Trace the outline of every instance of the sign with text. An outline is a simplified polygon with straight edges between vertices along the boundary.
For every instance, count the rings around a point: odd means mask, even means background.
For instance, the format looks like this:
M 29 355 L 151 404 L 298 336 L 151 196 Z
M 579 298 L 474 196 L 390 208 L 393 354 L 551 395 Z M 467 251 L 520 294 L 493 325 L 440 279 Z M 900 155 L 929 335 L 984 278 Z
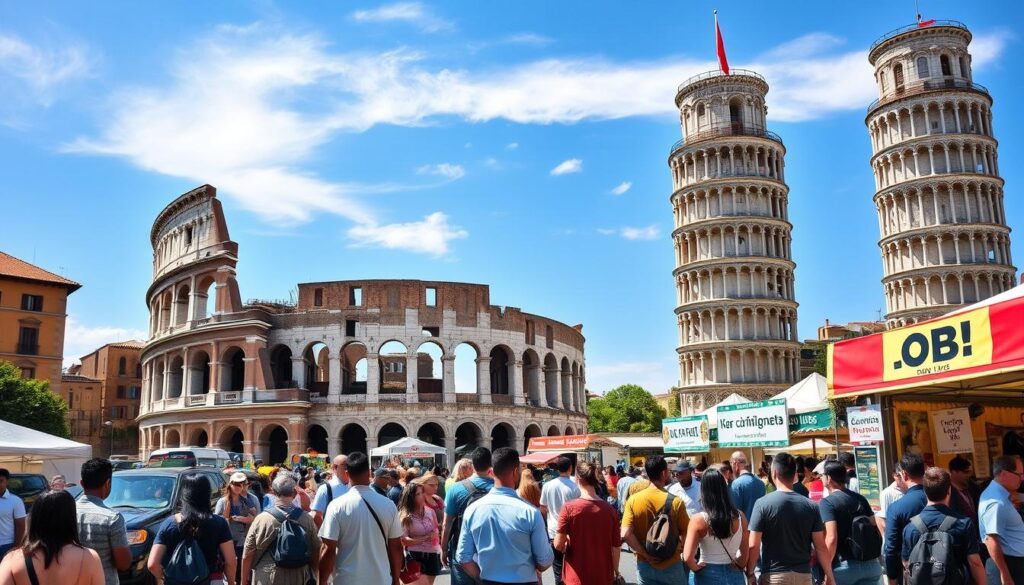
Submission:
M 719 447 L 729 448 L 734 447 L 784 447 L 789 445 L 789 436 L 788 415 L 784 398 L 764 401 L 717 406 Z
M 859 486 L 859 493 L 867 499 L 875 512 L 880 511 L 880 495 L 882 487 L 880 483 L 879 451 L 877 446 L 860 446 L 854 448 L 855 468 Z
M 850 440 L 853 444 L 884 441 L 883 436 L 881 406 L 877 404 L 847 407 L 847 417 Z
M 708 452 L 710 448 L 710 431 L 707 415 L 695 415 L 683 417 L 667 418 L 662 420 L 662 436 L 664 444 L 663 452 L 678 453 Z
M 969 413 L 967 407 L 930 412 L 931 425 L 935 435 L 938 453 L 945 454 L 974 453 L 974 442 Z
M 798 414 L 789 414 L 789 432 L 809 432 L 826 431 L 833 428 L 833 418 L 831 409 L 827 408 L 819 410 Z

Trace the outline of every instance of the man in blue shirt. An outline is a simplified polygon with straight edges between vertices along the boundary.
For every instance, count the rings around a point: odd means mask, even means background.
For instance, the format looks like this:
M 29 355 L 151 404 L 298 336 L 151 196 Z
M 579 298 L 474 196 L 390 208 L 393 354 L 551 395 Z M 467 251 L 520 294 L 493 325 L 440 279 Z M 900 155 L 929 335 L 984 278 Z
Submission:
M 990 557 L 986 563 L 987 582 L 991 585 L 1024 585 L 1024 521 L 1012 503 L 1010 494 L 1018 491 L 1022 483 L 1024 468 L 1020 458 L 1016 456 L 999 456 L 993 461 L 993 479 L 981 495 L 979 506 L 980 537 L 984 539 Z
M 735 478 L 731 484 L 733 502 L 744 514 L 747 519 L 751 518 L 754 506 L 757 500 L 766 495 L 766 487 L 764 483 L 750 472 L 746 454 L 740 450 L 731 454 L 730 463 Z
M 886 576 L 890 585 L 902 584 L 904 567 L 902 561 L 903 531 L 913 517 L 918 515 L 927 506 L 927 499 L 922 484 L 925 472 L 924 460 L 918 455 L 907 453 L 900 461 L 901 475 L 907 487 L 905 494 L 888 508 L 886 518 L 886 531 L 883 552 Z
M 503 446 L 493 453 L 493 473 L 496 483 L 487 495 L 470 505 L 465 512 L 455 559 L 470 577 L 480 580 L 484 585 L 528 584 L 537 583 L 537 572 L 546 570 L 553 562 L 554 557 L 542 516 L 538 509 L 518 497 L 515 488 L 519 473 L 519 454 L 514 450 Z
M 476 585 L 475 579 L 467 574 L 455 559 L 456 548 L 458 541 L 454 536 L 456 522 L 464 522 L 464 515 L 473 491 L 489 492 L 495 483 L 491 475 L 492 455 L 489 449 L 479 446 L 470 455 L 475 473 L 465 480 L 455 483 L 445 496 L 445 516 L 441 540 L 442 546 L 442 561 L 451 568 L 451 585 Z
M 319 486 L 316 492 L 310 507 L 316 527 L 321 526 L 328 506 L 331 502 L 345 494 L 349 489 L 349 476 L 346 455 L 337 455 L 333 460 L 331 465 L 332 475 L 330 479 Z
M 920 520 L 926 531 L 942 530 L 944 521 L 948 527 L 942 531 L 950 533 L 953 543 L 952 553 L 955 560 L 954 568 L 961 572 L 964 577 L 963 582 L 967 582 L 967 576 L 971 575 L 974 584 L 980 585 L 985 583 L 985 572 L 979 555 L 980 545 L 973 523 L 970 518 L 964 517 L 950 508 L 951 482 L 949 473 L 944 469 L 933 467 L 926 470 L 923 480 L 923 490 L 927 498 L 928 505 L 904 529 L 902 533 L 901 557 L 904 563 L 908 562 L 913 549 L 922 536 L 921 526 L 916 525 L 916 519 Z

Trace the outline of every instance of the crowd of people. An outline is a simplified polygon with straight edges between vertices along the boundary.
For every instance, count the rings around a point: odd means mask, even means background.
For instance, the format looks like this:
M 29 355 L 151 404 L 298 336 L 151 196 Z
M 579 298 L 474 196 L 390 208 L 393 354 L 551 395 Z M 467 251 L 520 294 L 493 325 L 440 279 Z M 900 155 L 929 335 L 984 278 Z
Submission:
M 984 489 L 973 483 L 971 460 L 956 456 L 946 468 L 927 467 L 920 456 L 908 453 L 898 462 L 890 484 L 881 492 L 881 510 L 876 513 L 858 488 L 852 459 L 845 454 L 818 462 L 780 453 L 754 471 L 744 451 L 714 465 L 681 460 L 672 467 L 661 455 L 647 458 L 642 468 L 619 463 L 605 468 L 560 455 L 543 468 L 522 464 L 516 450 L 477 448 L 451 471 L 390 464 L 373 469 L 366 453 L 335 456 L 326 473 L 278 468 L 251 486 L 249 472 L 227 468 L 223 493 L 215 501 L 211 483 L 200 473 L 182 475 L 176 512 L 157 530 L 146 566 L 156 579 L 170 585 L 201 585 L 217 578 L 227 585 L 430 584 L 447 569 L 454 585 L 538 584 L 549 569 L 557 585 L 613 585 L 624 582 L 617 568 L 623 550 L 635 555 L 639 585 L 741 585 L 757 582 L 763 585 L 874 585 L 975 584 L 1024 585 L 1024 524 L 1017 495 L 1024 480 L 1021 458 L 1007 455 L 993 460 L 992 479 Z M 0 468 L 0 585 L 119 585 L 119 576 L 133 561 L 123 517 L 103 502 L 111 493 L 113 470 L 110 461 L 96 458 L 81 466 L 81 496 L 73 498 L 63 477 L 55 477 L 49 492 L 36 499 L 26 520 L 24 504 L 6 487 L 10 473 Z

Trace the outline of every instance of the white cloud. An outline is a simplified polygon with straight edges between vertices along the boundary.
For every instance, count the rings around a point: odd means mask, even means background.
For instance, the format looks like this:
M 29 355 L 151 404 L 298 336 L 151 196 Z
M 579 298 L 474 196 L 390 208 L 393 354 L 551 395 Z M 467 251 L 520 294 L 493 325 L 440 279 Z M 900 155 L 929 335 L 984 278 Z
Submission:
M 527 32 L 523 32 L 510 35 L 501 40 L 508 44 L 516 44 L 536 46 L 545 46 L 555 42 L 550 38 L 539 34 Z
M 431 33 L 453 29 L 452 23 L 432 14 L 419 2 L 400 2 L 369 10 L 360 10 L 353 13 L 352 18 L 358 22 L 401 22 L 413 25 L 425 32 Z
M 70 41 L 63 41 L 59 48 L 32 45 L 16 36 L 0 33 L 0 88 L 8 100 L 27 91 L 35 102 L 45 106 L 51 105 L 59 87 L 71 81 L 90 76 L 94 59 L 86 45 Z M 14 87 L 20 87 L 22 91 L 17 91 Z
M 583 161 L 580 159 L 572 158 L 564 161 L 550 171 L 550 175 L 554 176 L 558 176 L 566 174 L 583 172 Z
M 628 181 L 624 181 L 611 190 L 611 193 L 615 195 L 622 195 L 631 189 L 632 183 Z
M 513 150 L 518 149 L 519 145 L 517 142 L 512 142 L 506 145 L 506 149 Z
M 969 46 L 969 50 L 971 53 L 971 67 L 981 69 L 995 62 L 999 56 L 1003 53 L 1007 44 L 1016 37 L 1008 30 L 1002 29 L 990 33 L 974 36 Z
M 621 236 L 628 240 L 652 240 L 658 238 L 660 234 L 659 229 L 654 225 L 643 227 L 623 227 L 621 230 Z
M 594 363 L 587 366 L 587 389 L 602 394 L 624 384 L 637 384 L 653 394 L 659 394 L 667 392 L 671 387 L 677 385 L 679 376 L 679 368 L 677 363 L 667 359 L 667 361 L 627 361 L 603 363 Z
M 608 228 L 598 228 L 597 231 L 599 234 L 607 236 L 615 235 L 618 231 L 619 230 Z
M 348 229 L 348 235 L 353 241 L 355 247 L 376 246 L 392 249 L 410 250 L 437 256 L 444 256 L 450 251 L 448 243 L 452 240 L 466 238 L 469 233 L 456 226 L 450 226 L 446 214 L 439 212 L 435 212 L 425 217 L 423 221 L 382 225 L 359 225 Z
M 449 180 L 456 180 L 465 176 L 465 171 L 463 167 L 456 164 L 444 163 L 432 165 L 424 165 L 418 168 L 416 172 L 421 175 L 428 175 L 439 176 Z
M 81 357 L 108 343 L 132 340 L 144 340 L 148 338 L 148 333 L 140 329 L 102 325 L 91 326 L 80 323 L 74 315 L 68 315 L 65 324 L 64 361 L 65 367 L 79 362 Z

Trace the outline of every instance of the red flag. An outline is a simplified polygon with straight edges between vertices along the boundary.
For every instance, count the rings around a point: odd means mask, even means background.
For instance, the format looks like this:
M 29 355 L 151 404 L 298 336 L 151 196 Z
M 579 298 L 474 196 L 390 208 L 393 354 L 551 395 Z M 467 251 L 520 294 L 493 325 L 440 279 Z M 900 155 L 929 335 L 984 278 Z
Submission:
M 919 28 L 927 27 L 932 25 L 935 24 L 936 20 L 935 19 L 931 19 L 923 21 L 919 18 L 918 25 Z
M 716 15 L 715 24 L 716 28 L 717 54 L 721 71 L 723 71 L 725 75 L 729 75 L 729 67 L 725 50 L 724 43 Z

